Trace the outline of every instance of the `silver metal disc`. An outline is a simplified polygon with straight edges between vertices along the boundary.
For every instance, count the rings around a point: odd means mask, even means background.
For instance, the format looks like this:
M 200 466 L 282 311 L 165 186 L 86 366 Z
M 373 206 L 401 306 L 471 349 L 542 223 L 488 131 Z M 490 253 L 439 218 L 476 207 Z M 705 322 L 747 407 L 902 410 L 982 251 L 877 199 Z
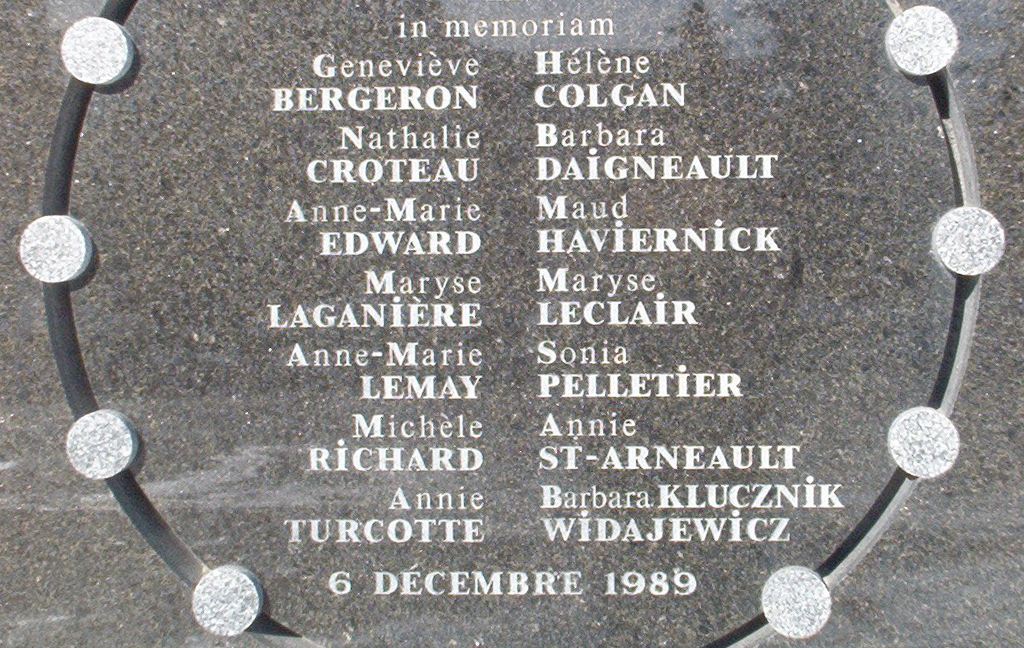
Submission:
M 932 245 L 935 252 L 944 265 L 951 271 L 961 275 L 970 276 L 985 274 L 994 268 L 1002 258 L 1005 248 L 1005 232 L 997 218 L 986 210 L 975 207 L 962 207 L 950 211 L 943 216 L 933 230 Z
M 957 430 L 950 420 L 940 412 L 932 408 L 918 407 L 904 412 L 897 417 L 890 427 L 888 435 L 888 441 L 890 452 L 898 466 L 907 473 L 916 477 L 927 479 L 939 476 L 951 469 L 956 462 L 960 445 Z
M 951 63 L 956 53 L 959 42 L 956 26 L 946 13 L 934 7 L 922 5 L 906 10 L 891 23 L 886 35 L 886 48 L 889 56 L 895 65 L 905 74 L 917 77 L 927 76 L 939 72 Z
M 92 261 L 93 245 L 89 234 L 84 225 L 70 216 L 57 215 L 42 217 L 34 221 L 24 230 L 20 242 L 19 251 L 22 264 L 31 277 L 46 283 L 61 283 L 73 281 L 84 274 Z
M 212 634 L 225 637 L 238 636 L 245 632 L 262 612 L 263 600 L 263 592 L 254 574 L 245 568 L 234 566 L 225 566 L 211 571 L 203 576 L 193 592 L 192 603 L 193 614 L 199 625 Z
M 120 81 L 131 69 L 134 58 L 134 45 L 128 32 L 120 25 L 110 20 L 97 17 L 88 17 L 76 22 L 65 32 L 61 45 L 61 55 L 64 66 L 71 75 L 82 82 L 95 85 L 109 85 Z
M 116 476 L 125 470 L 134 462 L 139 450 L 139 440 L 129 421 L 124 415 L 112 410 L 101 410 L 87 415 L 77 420 L 68 433 L 66 444 L 67 455 L 72 466 L 77 472 L 89 479 L 102 480 Z
M 825 626 L 831 613 L 831 597 L 828 587 L 817 573 L 807 568 L 799 566 L 790 566 L 775 572 L 764 585 L 761 598 L 763 611 L 771 627 L 779 634 L 785 637 L 795 639 L 804 639 L 814 636 Z

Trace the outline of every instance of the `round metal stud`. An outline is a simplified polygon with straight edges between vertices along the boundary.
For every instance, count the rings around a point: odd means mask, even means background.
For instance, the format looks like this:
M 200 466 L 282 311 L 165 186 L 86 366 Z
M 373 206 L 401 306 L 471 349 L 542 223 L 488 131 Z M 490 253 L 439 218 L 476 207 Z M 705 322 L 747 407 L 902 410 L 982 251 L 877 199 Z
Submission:
M 959 453 L 959 438 L 956 428 L 946 416 L 937 410 L 926 407 L 918 407 L 904 412 L 897 417 L 890 427 L 888 434 L 888 443 L 890 452 L 898 466 L 907 473 L 918 478 L 928 479 L 938 477 L 953 467 Z
M 206 573 L 200 580 L 193 593 L 192 606 L 194 617 L 205 630 L 217 636 L 232 637 L 240 635 L 246 631 L 261 614 L 264 601 L 263 591 L 254 574 L 245 568 L 234 566 L 224 566 Z
M 886 49 L 891 60 L 905 74 L 915 77 L 922 77 L 937 73 L 949 65 L 955 56 L 959 43 L 956 26 L 946 13 L 934 7 L 921 5 L 909 9 L 901 13 L 891 24 L 886 34 Z
M 946 213 L 940 220 L 933 231 L 932 244 L 934 250 L 944 265 L 953 272 L 967 276 L 975 276 L 987 273 L 997 265 L 1003 256 L 1005 245 L 1005 232 L 997 218 L 986 210 L 975 207 L 961 207 Z
M 83 224 L 69 216 L 44 216 L 34 221 L 24 230 L 20 242 L 20 258 L 25 269 L 33 278 L 46 283 L 62 283 L 76 280 L 88 270 L 93 256 L 93 246 L 90 235 Z
M 73 77 L 84 83 L 101 86 L 114 84 L 123 79 L 131 70 L 135 55 L 135 46 L 129 33 L 119 24 L 107 19 L 96 17 L 87 17 L 76 22 L 65 32 L 61 45 L 61 54 L 64 66 Z
M 68 433 L 66 447 L 69 460 L 73 468 L 84 477 L 94 480 L 104 480 L 116 476 L 131 466 L 138 454 L 140 444 L 138 436 L 125 416 L 117 412 L 109 410 L 101 410 L 87 415 L 77 420 Z
M 773 573 L 763 587 L 761 599 L 764 614 L 773 630 L 782 636 L 793 639 L 807 639 L 818 633 L 826 624 L 831 613 L 831 597 L 828 587 L 817 573 L 807 568 L 799 566 L 790 566 Z

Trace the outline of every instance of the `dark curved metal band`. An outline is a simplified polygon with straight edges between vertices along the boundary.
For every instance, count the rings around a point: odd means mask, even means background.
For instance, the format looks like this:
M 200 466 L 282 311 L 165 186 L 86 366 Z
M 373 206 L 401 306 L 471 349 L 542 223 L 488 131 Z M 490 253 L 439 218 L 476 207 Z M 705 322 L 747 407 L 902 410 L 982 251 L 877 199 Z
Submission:
M 51 344 L 67 401 L 76 419 L 99 409 L 89 381 L 77 335 L 69 285 L 61 284 L 44 287 L 44 301 Z M 194 587 L 207 566 L 183 543 L 151 503 L 131 472 L 107 480 L 107 485 L 136 529 L 170 568 L 188 587 Z M 46 173 L 42 206 L 44 215 L 67 213 L 79 138 L 94 88 L 71 79 L 64 97 L 52 142 Z M 840 582 L 873 547 L 916 488 L 918 481 L 898 469 L 862 520 L 817 570 L 830 587 Z M 943 359 L 928 405 L 951 414 L 965 375 L 980 299 L 981 279 L 957 277 L 954 305 Z M 957 197 L 963 205 L 980 206 L 981 198 L 973 144 L 948 73 L 944 71 L 929 81 L 947 140 Z M 264 614 L 248 630 L 269 644 L 290 648 L 319 646 Z M 763 613 L 709 644 L 704 648 L 741 648 L 756 645 L 771 632 Z M 127 19 L 138 0 L 109 0 L 100 15 L 121 24 Z M 887 5 L 896 12 L 900 7 L 887 0 Z
M 948 416 L 952 413 L 965 377 L 980 304 L 982 279 L 975 277 L 956 276 L 953 310 L 942 361 L 928 403 Z M 817 571 L 831 588 L 843 580 L 871 550 L 915 491 L 919 481 L 898 468 L 868 512 L 834 552 L 819 565 Z M 928 80 L 946 139 L 957 201 L 964 206 L 981 206 L 980 184 L 975 153 L 967 125 L 948 71 L 944 70 Z M 761 642 L 771 632 L 763 613 L 720 638 L 707 644 L 704 648 L 748 648 Z M 896 15 L 903 10 L 897 1 L 885 0 Z
M 98 404 L 89 380 L 77 333 L 69 284 L 45 284 L 43 291 L 49 337 L 66 399 L 75 419 L 96 411 Z M 187 586 L 193 589 L 207 568 L 194 552 L 178 537 L 150 501 L 132 473 L 127 471 L 106 481 L 108 487 L 130 521 L 155 552 Z M 42 201 L 42 214 L 47 215 L 69 214 L 71 188 L 78 145 L 88 108 L 94 92 L 93 86 L 71 79 L 63 99 L 52 139 L 46 170 Z M 271 644 L 284 647 L 311 646 L 315 645 L 266 615 L 262 615 L 249 630 Z M 137 4 L 137 0 L 109 0 L 99 16 L 123 24 Z
M 89 380 L 77 334 L 70 289 L 68 284 L 46 284 L 43 291 L 50 340 L 66 399 L 76 419 L 96 411 L 98 404 Z M 42 204 L 43 215 L 68 214 L 75 161 L 83 124 L 94 90 L 93 86 L 72 79 L 64 96 L 53 137 L 46 171 Z M 105 482 L 135 527 L 155 551 L 182 580 L 194 586 L 206 567 L 174 533 L 149 501 L 131 473 L 126 472 Z M 128 16 L 138 0 L 109 0 L 100 16 L 122 23 Z

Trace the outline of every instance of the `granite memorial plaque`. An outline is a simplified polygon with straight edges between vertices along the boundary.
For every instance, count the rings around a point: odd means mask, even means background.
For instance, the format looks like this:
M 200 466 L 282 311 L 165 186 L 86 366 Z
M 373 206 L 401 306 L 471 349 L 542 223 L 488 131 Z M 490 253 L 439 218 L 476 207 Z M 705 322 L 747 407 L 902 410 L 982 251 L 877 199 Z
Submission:
M 0 646 L 478 646 L 500 648 L 740 647 L 760 644 L 958 646 L 1024 643 L 1016 608 L 1021 593 L 1020 300 L 1010 272 L 1019 187 L 1020 8 L 1008 2 L 638 0 L 226 1 L 20 1 L 3 26 L 27 53 L 0 64 L 12 81 L 6 114 L 24 143 L 4 142 L 7 225 L 5 371 L 0 453 L 0 502 L 8 519 L 0 536 Z M 963 611 L 934 622 L 918 615 L 936 602 Z M 994 274 L 995 306 L 988 318 L 981 277 Z

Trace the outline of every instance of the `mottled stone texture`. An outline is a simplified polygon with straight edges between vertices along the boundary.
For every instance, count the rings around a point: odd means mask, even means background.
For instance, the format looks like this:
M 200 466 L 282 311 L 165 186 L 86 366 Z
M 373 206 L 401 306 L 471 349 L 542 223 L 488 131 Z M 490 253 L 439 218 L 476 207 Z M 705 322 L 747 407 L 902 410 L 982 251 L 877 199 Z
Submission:
M 313 231 L 286 228 L 279 221 L 290 200 L 379 201 L 385 190 L 312 190 L 301 177 L 305 159 L 330 154 L 339 118 L 269 115 L 266 88 L 313 82 L 307 58 L 324 49 L 355 56 L 383 55 L 394 16 L 432 11 L 474 15 L 470 2 L 199 2 L 142 0 L 129 23 L 145 62 L 133 87 L 122 95 L 94 97 L 81 143 L 71 208 L 93 235 L 102 260 L 93 283 L 76 294 L 76 314 L 87 364 L 102 407 L 121 410 L 139 425 L 148 453 L 139 480 L 169 521 L 208 564 L 246 564 L 261 578 L 271 614 L 330 645 L 548 647 L 699 646 L 760 611 L 760 585 L 784 564 L 816 565 L 857 522 L 893 471 L 884 431 L 898 413 L 925 403 L 942 354 L 953 283 L 931 252 L 931 231 L 938 217 L 956 205 L 929 89 L 907 82 L 887 60 L 883 39 L 891 17 L 882 1 L 593 2 L 642 34 L 613 46 L 652 54 L 664 78 L 692 82 L 690 105 L 678 118 L 665 111 L 638 120 L 667 126 L 674 151 L 778 147 L 789 159 L 785 181 L 750 189 L 647 184 L 628 187 L 640 225 L 750 219 L 787 225 L 786 254 L 771 263 L 661 258 L 580 261 L 590 271 L 657 271 L 673 294 L 708 298 L 706 326 L 683 335 L 656 332 L 631 342 L 639 368 L 715 365 L 751 375 L 751 398 L 736 406 L 622 408 L 645 421 L 650 442 L 765 440 L 806 446 L 805 472 L 847 484 L 847 508 L 834 514 L 801 517 L 799 540 L 784 547 L 571 547 L 541 543 L 527 521 L 537 518 L 536 426 L 542 407 L 521 397 L 536 378 L 534 346 L 548 334 L 530 322 L 536 268 L 533 125 L 529 47 L 431 42 L 429 47 L 452 56 L 478 53 L 483 65 L 484 109 L 461 120 L 482 131 L 489 168 L 471 196 L 487 210 L 485 251 L 473 260 L 488 281 L 488 324 L 472 342 L 487 349 L 486 401 L 470 409 L 486 423 L 488 524 L 499 539 L 479 553 L 414 549 L 291 551 L 281 531 L 284 516 L 369 515 L 404 480 L 310 480 L 297 468 L 303 447 L 331 443 L 357 402 L 354 374 L 297 377 L 279 366 L 288 339 L 267 333 L 260 308 L 269 299 L 354 299 L 368 260 L 335 265 L 315 258 Z M 63 31 L 99 3 L 64 0 L 9 0 L 0 23 L 0 228 L 5 245 L 0 271 L 0 646 L 78 648 L 252 646 L 250 638 L 224 641 L 207 636 L 192 618 L 190 595 L 138 537 L 102 485 L 86 483 L 67 465 L 63 434 L 72 424 L 50 354 L 39 287 L 19 264 L 18 237 L 38 213 L 49 139 L 67 80 L 58 52 Z M 807 647 L 966 648 L 1023 643 L 1022 406 L 1024 402 L 1020 225 L 1022 168 L 1024 5 L 1014 0 L 936 1 L 959 28 L 960 47 L 952 68 L 976 145 L 985 205 L 1006 227 L 1007 254 L 984 282 L 981 316 L 966 385 L 953 417 L 962 443 L 956 467 L 922 486 L 868 559 L 832 592 L 832 620 Z M 704 575 L 699 596 L 687 600 L 463 602 L 337 599 L 325 593 L 325 575 L 335 569 L 409 568 L 415 565 L 545 565 L 588 570 L 690 566 Z M 557 4 L 487 3 L 488 16 L 507 11 L 558 13 Z M 457 488 L 473 481 L 424 479 L 416 487 Z M 608 112 L 585 119 L 628 126 L 632 117 Z M 363 117 L 362 124 L 392 127 L 402 119 Z M 417 118 L 419 128 L 439 127 L 448 116 Z M 359 335 L 322 344 L 379 343 Z M 445 262 L 427 262 L 423 272 L 453 271 Z M 627 475 L 616 486 L 637 486 L 641 478 Z

